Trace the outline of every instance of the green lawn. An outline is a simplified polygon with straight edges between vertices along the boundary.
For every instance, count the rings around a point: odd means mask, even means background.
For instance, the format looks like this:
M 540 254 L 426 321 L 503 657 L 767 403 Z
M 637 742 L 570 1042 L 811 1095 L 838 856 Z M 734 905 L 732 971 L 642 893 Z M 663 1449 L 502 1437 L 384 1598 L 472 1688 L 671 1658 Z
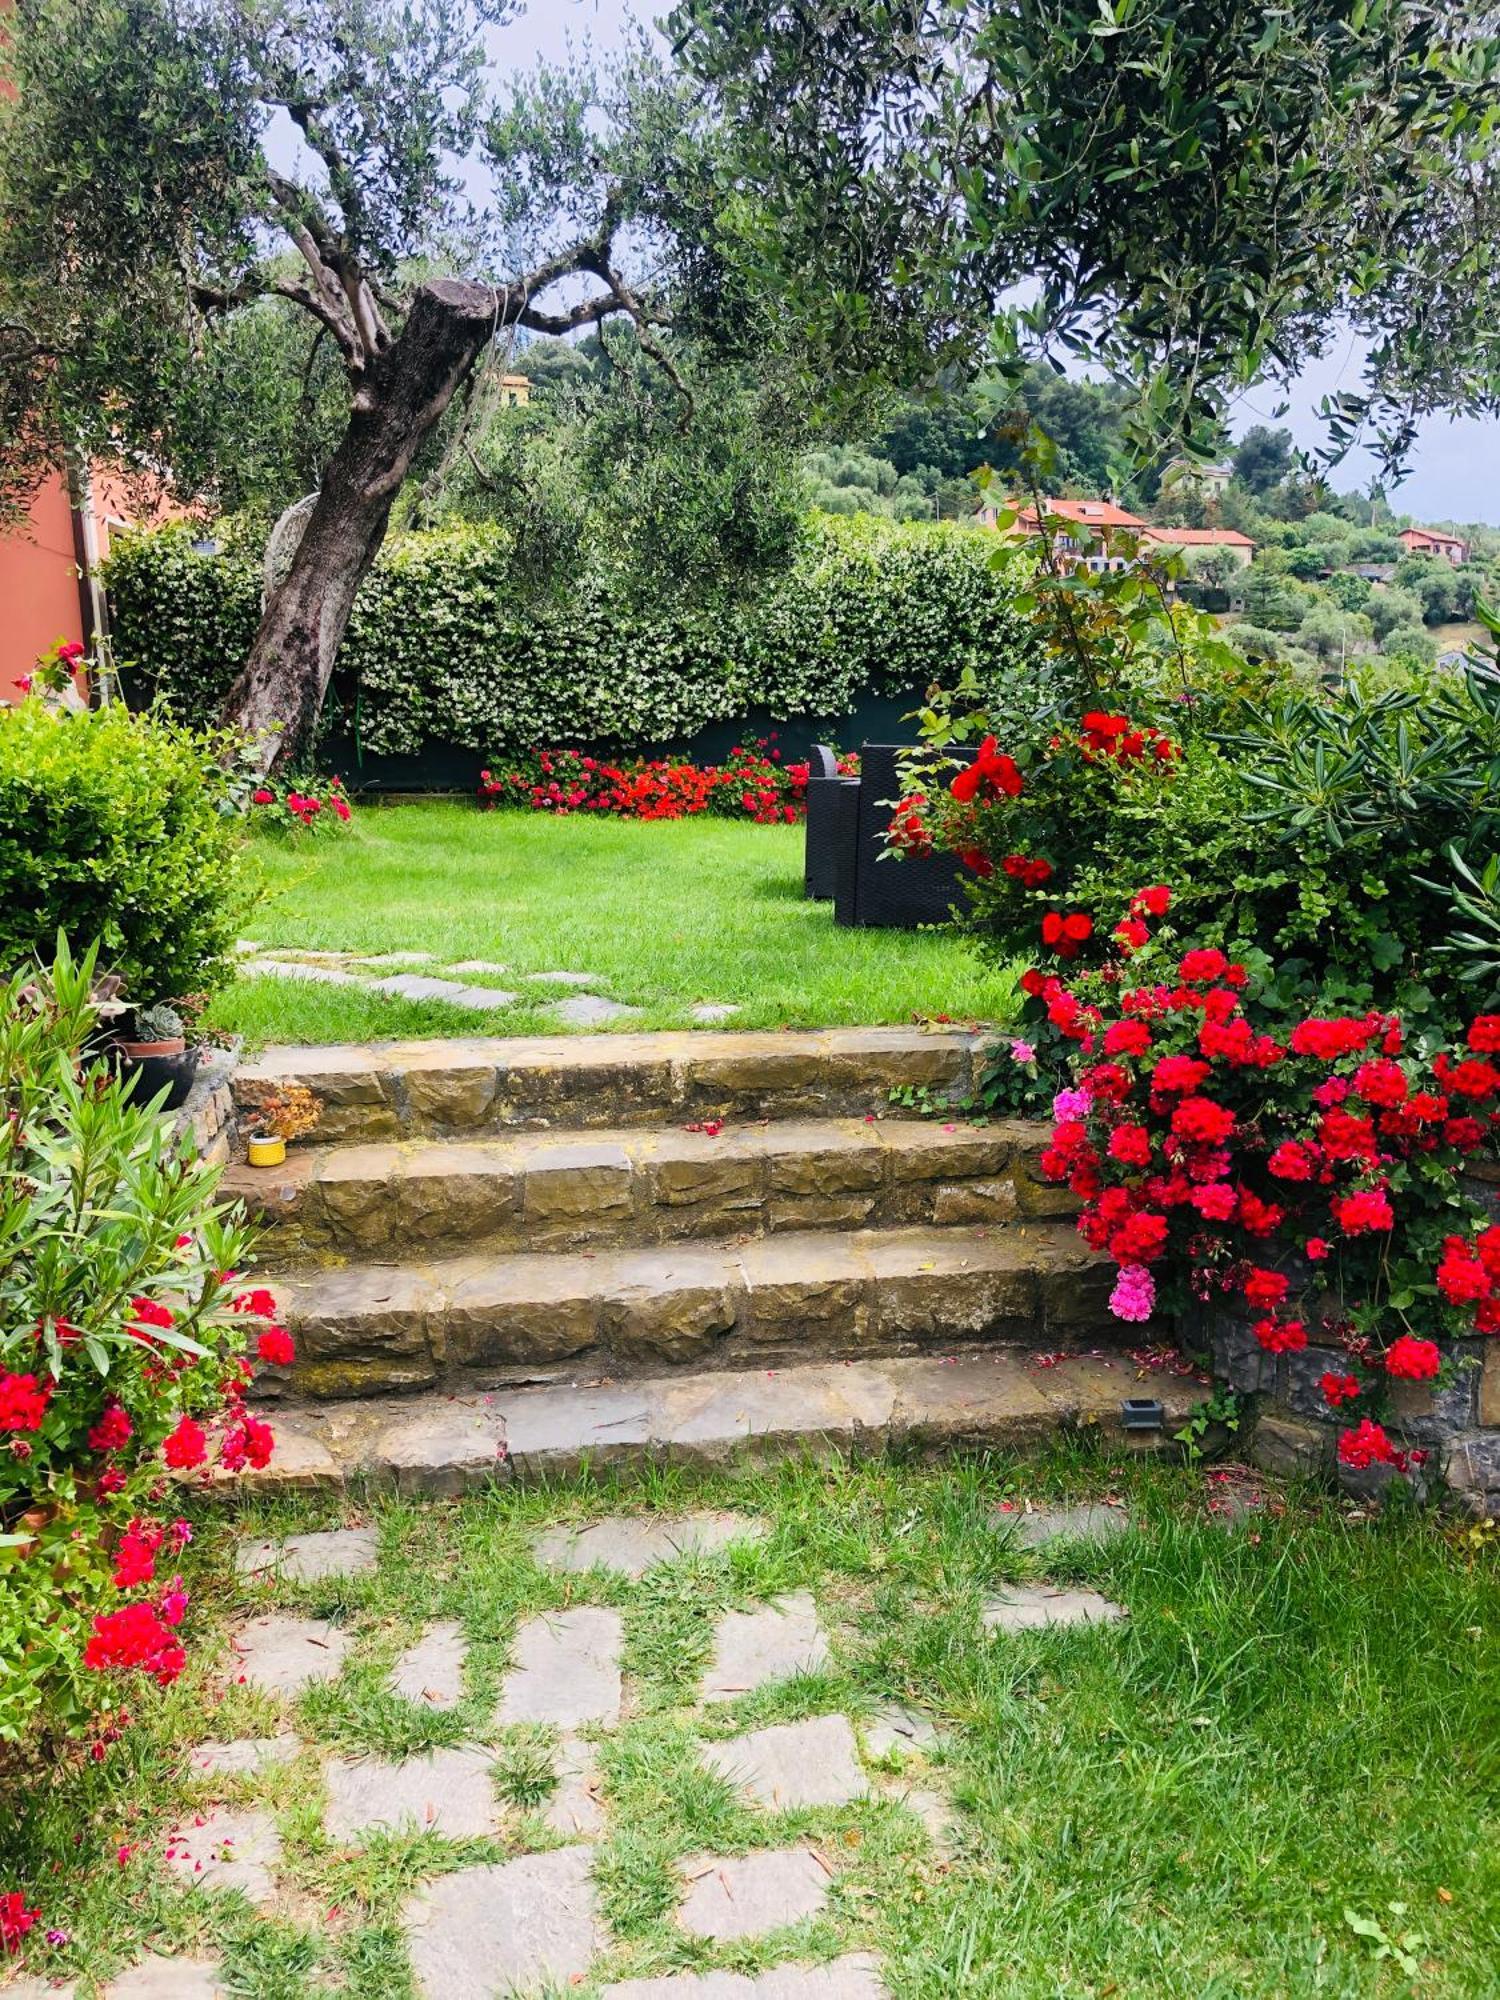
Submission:
M 607 1821 L 595 1873 L 614 1945 L 579 2000 L 609 1979 L 869 1949 L 881 1953 L 894 2000 L 1286 2000 L 1286 1996 L 1476 2000 L 1494 1994 L 1500 1941 L 1495 1722 L 1500 1712 L 1500 1601 L 1492 1556 L 1408 1509 L 1375 1521 L 1310 1492 L 1236 1527 L 1211 1519 L 1202 1474 L 1091 1455 L 1083 1446 L 1039 1466 L 996 1456 L 942 1466 L 788 1467 L 713 1483 L 660 1474 L 622 1494 L 602 1484 L 429 1505 L 264 1502 L 243 1524 L 251 1532 L 373 1519 L 381 1537 L 378 1572 L 320 1586 L 267 1585 L 261 1598 L 345 1621 L 355 1640 L 344 1674 L 285 1709 L 243 1685 L 215 1685 L 217 1622 L 234 1602 L 224 1526 L 202 1510 L 192 1559 L 191 1672 L 170 1692 L 128 1691 L 137 1722 L 107 1759 L 2 1780 L 0 1890 L 17 1886 L 70 1941 L 48 1950 L 33 1931 L 26 1971 L 81 1978 L 80 1997 L 146 1946 L 221 1952 L 236 1996 L 412 2000 L 398 1911 L 419 1878 L 555 1843 L 534 1812 L 551 1783 L 547 1732 L 495 1725 L 496 1691 L 519 1620 L 565 1602 L 613 1602 L 625 1617 L 626 1716 L 600 1743 Z M 749 1812 L 696 1765 L 697 1739 L 893 1700 L 921 1708 L 948 1740 L 915 1782 L 949 1799 L 954 1821 L 946 1859 L 908 1812 L 883 1799 L 774 1817 Z M 501 1836 L 459 1845 L 415 1829 L 346 1845 L 323 1832 L 319 1754 L 384 1754 L 478 1739 L 498 1748 L 497 1788 L 513 1809 Z M 1130 1609 L 1128 1624 L 981 1637 L 982 1594 L 1040 1567 L 986 1525 L 1001 1495 L 1124 1496 L 1138 1526 L 1120 1539 L 1052 1554 L 1048 1575 L 1091 1582 Z M 672 1923 L 675 1860 L 812 1840 L 835 1877 L 827 1911 L 771 1945 L 691 1945 Z M 543 1571 L 529 1548 L 544 1521 L 684 1502 L 730 1505 L 766 1523 L 764 1542 L 665 1566 L 637 1582 Z M 832 1668 L 697 1712 L 692 1697 L 719 1614 L 797 1588 L 815 1593 L 833 1644 Z M 182 1894 L 161 1865 L 167 1829 L 215 1797 L 272 1811 L 284 1842 L 282 1907 L 260 1916 L 238 1898 Z M 383 1685 L 390 1661 L 429 1618 L 459 1619 L 471 1644 L 465 1700 L 448 1713 L 409 1709 Z M 189 1743 L 268 1732 L 289 1719 L 307 1747 L 293 1762 L 232 1782 L 188 1779 Z M 1346 1915 L 1418 1937 L 1414 1978 L 1383 1958 Z
M 263 835 L 251 847 L 267 898 L 247 922 L 250 936 L 270 946 L 359 951 L 424 950 L 437 955 L 429 972 L 468 958 L 499 962 L 511 972 L 480 983 L 519 988 L 528 1002 L 487 1015 L 335 986 L 242 978 L 216 1003 L 211 1020 L 259 1042 L 336 1040 L 447 1034 L 556 1032 L 540 1003 L 561 991 L 523 985 L 527 972 L 562 970 L 598 974 L 600 993 L 644 1011 L 631 1027 L 691 1027 L 693 1003 L 727 1003 L 739 1009 L 730 1026 L 752 1028 L 904 1022 L 916 1014 L 995 1018 L 1009 1007 L 1014 975 L 985 968 L 970 945 L 946 933 L 839 929 L 827 903 L 810 903 L 802 895 L 802 830 L 706 819 L 650 824 L 478 811 L 468 805 L 437 803 L 361 810 L 344 838 L 294 845 Z

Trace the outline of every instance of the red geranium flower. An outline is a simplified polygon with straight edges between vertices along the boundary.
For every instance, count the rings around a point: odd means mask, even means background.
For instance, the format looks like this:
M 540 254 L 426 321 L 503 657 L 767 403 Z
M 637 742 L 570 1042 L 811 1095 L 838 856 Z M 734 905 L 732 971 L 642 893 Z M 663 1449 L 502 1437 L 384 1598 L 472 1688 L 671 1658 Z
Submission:
M 0 1373 L 0 1432 L 34 1432 L 40 1429 L 53 1391 L 51 1378 L 39 1382 L 35 1374 Z
M 88 1434 L 88 1443 L 93 1450 L 104 1453 L 122 1450 L 133 1435 L 133 1426 L 128 1415 L 118 1403 L 109 1403 Z
M 1420 1382 L 1433 1380 L 1441 1369 L 1441 1354 L 1436 1344 L 1429 1340 L 1403 1334 L 1392 1343 L 1384 1358 L 1385 1371 L 1393 1378 Z
M 207 1455 L 207 1440 L 204 1428 L 184 1413 L 174 1430 L 163 1443 L 164 1462 L 173 1469 L 191 1469 L 203 1464 Z
M 1356 1429 L 1344 1431 L 1339 1440 L 1338 1455 L 1341 1462 L 1352 1469 L 1363 1470 L 1376 1463 L 1394 1464 L 1398 1456 L 1387 1435 L 1381 1426 L 1366 1417 Z
M 290 1336 L 283 1327 L 274 1325 L 264 1329 L 258 1337 L 257 1346 L 258 1358 L 269 1365 L 290 1366 L 295 1360 L 294 1346 Z

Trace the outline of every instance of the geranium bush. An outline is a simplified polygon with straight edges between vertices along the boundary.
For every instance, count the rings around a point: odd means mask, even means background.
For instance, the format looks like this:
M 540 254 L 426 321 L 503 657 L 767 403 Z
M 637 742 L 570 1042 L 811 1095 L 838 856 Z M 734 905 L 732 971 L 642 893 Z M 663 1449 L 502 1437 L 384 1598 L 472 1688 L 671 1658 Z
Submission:
M 269 1460 L 272 1434 L 242 1400 L 254 1360 L 281 1366 L 292 1359 L 290 1338 L 273 1321 L 270 1294 L 243 1288 L 235 1275 L 249 1248 L 244 1230 L 215 1198 L 219 1170 L 178 1152 L 162 1120 L 91 1056 L 93 951 L 76 964 L 61 943 L 50 975 L 17 975 L 0 990 L 0 1478 L 0 1743 L 80 1730 L 93 1712 L 149 1682 L 167 1684 L 182 1671 L 190 1629 L 188 1599 L 174 1570 L 190 1531 L 177 1501 L 178 1482 L 230 1475 Z
M 327 779 L 305 778 L 299 781 L 265 778 L 248 794 L 249 821 L 256 831 L 309 832 L 316 834 L 335 833 L 352 820 L 352 809 L 341 780 L 336 776 Z
M 697 766 L 685 760 L 639 760 L 621 765 L 568 748 L 539 751 L 498 771 L 481 771 L 478 799 L 482 807 L 516 806 L 560 816 L 588 813 L 648 820 L 678 819 L 704 813 L 751 820 L 761 824 L 794 823 L 804 815 L 809 765 L 785 761 L 770 738 L 761 738 L 749 745 L 736 745 L 722 766 Z M 852 760 L 840 759 L 841 770 Z
M 1463 1163 L 1491 1145 L 1500 1119 L 1500 1016 L 1476 1019 L 1464 1047 L 1427 1058 L 1411 1051 L 1399 1016 L 1377 1012 L 1309 1014 L 1284 1024 L 1260 1011 L 1251 974 L 1214 946 L 1165 957 L 1150 918 L 1168 915 L 1169 888 L 1143 890 L 1090 970 L 1074 977 L 1035 968 L 1023 977 L 1030 1006 L 1074 1052 L 1073 1081 L 1057 1095 L 1043 1170 L 1081 1198 L 1080 1231 L 1119 1267 L 1110 1307 L 1126 1322 L 1208 1303 L 1249 1316 L 1255 1338 L 1268 1353 L 1297 1353 L 1313 1344 L 1340 1349 L 1345 1362 L 1322 1378 L 1325 1401 L 1348 1418 L 1339 1453 L 1349 1466 L 1406 1465 L 1378 1420 L 1391 1381 L 1435 1381 L 1444 1366 L 1441 1342 L 1500 1329 L 1500 1232 L 1462 1189 Z

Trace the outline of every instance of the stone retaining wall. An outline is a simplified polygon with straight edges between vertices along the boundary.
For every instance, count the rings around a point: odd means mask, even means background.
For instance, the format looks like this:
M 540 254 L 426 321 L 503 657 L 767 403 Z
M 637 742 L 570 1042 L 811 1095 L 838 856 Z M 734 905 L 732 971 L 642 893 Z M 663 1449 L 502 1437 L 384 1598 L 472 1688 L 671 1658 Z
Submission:
M 171 1118 L 174 1138 L 190 1133 L 198 1155 L 213 1164 L 227 1164 L 236 1153 L 237 1115 L 232 1082 L 238 1059 L 239 1044 L 230 1048 L 210 1050 L 201 1060 L 188 1099 Z

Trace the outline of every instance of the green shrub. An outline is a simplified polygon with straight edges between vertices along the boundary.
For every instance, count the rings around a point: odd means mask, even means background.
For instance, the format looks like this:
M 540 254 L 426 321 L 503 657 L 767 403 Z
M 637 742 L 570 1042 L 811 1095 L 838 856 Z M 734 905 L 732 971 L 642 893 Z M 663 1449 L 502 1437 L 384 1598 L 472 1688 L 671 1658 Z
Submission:
M 131 715 L 119 704 L 98 711 L 55 710 L 34 698 L 0 712 L 0 977 L 48 955 L 59 931 L 76 940 L 99 940 L 101 963 L 124 976 L 131 1001 L 146 1003 L 210 988 L 221 980 L 241 909 L 235 823 L 221 807 L 210 744 L 165 721 Z
M 171 1476 L 264 1463 L 273 1442 L 266 1427 L 242 1409 L 242 1352 L 253 1343 L 265 1360 L 287 1360 L 287 1335 L 265 1324 L 266 1295 L 233 1295 L 233 1276 L 249 1249 L 245 1234 L 215 1200 L 219 1170 L 176 1151 L 165 1120 L 82 1054 L 95 1022 L 90 996 L 94 954 L 75 965 L 62 949 L 50 975 L 19 974 L 0 989 L 0 1663 L 0 1746 L 78 1731 L 94 1709 L 135 1693 L 145 1677 L 167 1684 L 183 1665 L 187 1599 L 173 1575 L 186 1524 L 172 1524 Z
M 985 675 L 1026 666 L 1037 657 L 1032 628 L 1013 602 L 1027 580 L 1027 558 L 989 535 L 953 524 L 901 524 L 860 519 L 809 523 L 791 566 L 744 598 L 689 602 L 666 594 L 649 610 L 605 567 L 585 572 L 562 600 L 535 597 L 520 582 L 512 539 L 502 528 L 470 526 L 398 538 L 387 545 L 362 587 L 341 652 L 325 721 L 374 753 L 416 752 L 429 744 L 459 745 L 500 760 L 540 746 L 580 743 L 637 746 L 681 741 L 711 723 L 763 709 L 778 718 L 843 716 L 863 693 L 911 696 L 969 666 Z M 211 559 L 191 554 L 185 530 L 174 528 L 128 538 L 108 566 L 116 646 L 133 700 L 162 694 L 182 716 L 206 722 L 249 645 L 258 615 L 259 563 L 241 549 Z

